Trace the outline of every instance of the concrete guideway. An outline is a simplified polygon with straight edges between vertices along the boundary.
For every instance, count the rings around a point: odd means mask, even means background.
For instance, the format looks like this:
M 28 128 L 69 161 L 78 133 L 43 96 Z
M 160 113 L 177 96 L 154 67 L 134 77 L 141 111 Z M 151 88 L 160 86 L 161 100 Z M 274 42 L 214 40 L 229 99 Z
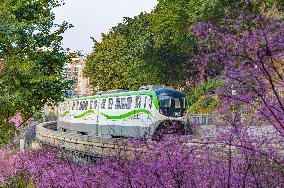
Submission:
M 56 131 L 57 124 L 56 120 L 51 122 L 45 122 L 37 125 L 36 130 L 32 129 L 28 130 L 29 134 L 36 132 L 35 137 L 31 138 L 25 137 L 26 141 L 33 143 L 29 147 L 34 148 L 39 148 L 45 145 L 49 145 L 64 149 L 70 151 L 78 152 L 87 155 L 104 156 L 108 156 L 122 151 L 125 152 L 136 153 L 134 152 L 138 150 L 143 151 L 147 150 L 146 145 L 142 147 L 138 148 L 137 146 L 130 146 L 131 143 L 127 142 L 127 139 L 117 138 L 109 138 L 95 137 L 86 135 L 82 135 L 73 133 L 62 132 Z M 214 121 L 214 117 L 210 115 L 190 115 L 189 118 L 192 121 L 205 125 L 212 124 Z M 192 144 L 197 144 L 194 140 Z M 24 144 L 23 148 L 28 147 Z M 147 144 L 151 144 L 150 142 Z
M 80 135 L 72 133 L 60 132 L 47 128 L 56 126 L 56 122 L 46 122 L 41 124 L 37 125 L 36 131 L 36 135 L 35 139 L 38 144 L 34 144 L 34 148 L 38 147 L 35 145 L 41 145 L 45 144 L 65 149 L 71 151 L 79 152 L 86 155 L 107 156 L 123 151 L 130 152 L 137 151 L 138 148 L 132 147 L 126 144 L 125 139 L 102 138 L 98 137 L 92 137 L 85 135 Z M 139 148 L 139 150 L 143 150 L 145 148 Z
M 31 148 L 39 148 L 45 146 L 43 145 L 48 145 L 64 149 L 68 151 L 80 153 L 89 156 L 98 156 L 100 157 L 113 155 L 122 152 L 129 156 L 133 156 L 137 152 L 147 152 L 147 147 L 157 142 L 148 140 L 147 143 L 137 146 L 134 142 L 128 142 L 128 139 L 116 138 L 110 138 L 92 137 L 85 135 L 73 134 L 75 133 L 59 132 L 54 130 L 56 126 L 57 122 L 53 121 L 54 122 L 47 122 L 37 125 L 36 130 L 36 136 Z M 190 135 L 187 135 L 188 142 L 184 144 L 188 146 L 190 145 L 201 146 L 204 144 L 197 139 L 193 139 Z

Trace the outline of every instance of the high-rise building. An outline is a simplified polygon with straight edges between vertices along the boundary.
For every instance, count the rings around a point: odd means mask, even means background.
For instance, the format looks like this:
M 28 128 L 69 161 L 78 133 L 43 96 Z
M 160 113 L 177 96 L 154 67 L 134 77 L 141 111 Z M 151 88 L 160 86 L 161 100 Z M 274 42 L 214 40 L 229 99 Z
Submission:
M 72 97 L 73 96 L 81 96 L 92 95 L 92 88 L 89 83 L 89 79 L 85 77 L 84 78 L 83 72 L 86 62 L 83 57 L 79 57 L 77 58 L 72 58 L 72 59 L 71 63 L 69 63 L 65 64 L 64 69 L 64 73 L 63 75 L 66 80 L 73 80 L 73 86 L 71 90 L 67 91 L 67 94 Z

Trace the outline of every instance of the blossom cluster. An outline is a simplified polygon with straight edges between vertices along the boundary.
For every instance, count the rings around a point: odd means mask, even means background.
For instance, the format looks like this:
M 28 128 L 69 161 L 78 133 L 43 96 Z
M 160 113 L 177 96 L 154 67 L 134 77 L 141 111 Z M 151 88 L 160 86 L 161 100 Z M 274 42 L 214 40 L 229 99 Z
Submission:
M 284 22 L 281 20 L 276 20 L 255 14 L 250 14 L 246 12 L 240 12 L 239 18 L 226 17 L 223 24 L 219 24 L 208 22 L 199 22 L 194 29 L 195 35 L 199 45 L 199 54 L 191 60 L 200 62 L 199 67 L 202 69 L 210 68 L 206 73 L 210 76 L 209 70 L 214 72 L 221 67 L 222 73 L 219 78 L 225 80 L 223 87 L 219 90 L 219 96 L 223 103 L 219 106 L 222 113 L 227 112 L 233 109 L 237 110 L 248 107 L 252 107 L 256 110 L 255 117 L 269 124 L 274 125 L 277 130 L 284 136 L 284 80 Z
M 30 118 L 25 122 L 22 119 L 21 113 L 17 112 L 11 119 L 10 117 L 9 123 L 10 123 L 14 124 L 17 129 L 20 129 L 22 124 L 24 123 L 26 123 L 31 126 L 33 126 L 37 124 L 37 123 L 32 117 Z

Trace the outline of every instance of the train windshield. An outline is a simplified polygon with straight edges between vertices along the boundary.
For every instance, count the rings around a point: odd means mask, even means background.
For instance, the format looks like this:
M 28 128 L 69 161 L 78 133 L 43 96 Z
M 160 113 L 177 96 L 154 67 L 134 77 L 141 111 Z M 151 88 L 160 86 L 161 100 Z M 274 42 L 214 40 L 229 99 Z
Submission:
M 180 92 L 172 90 L 166 90 L 158 92 L 157 91 L 158 99 L 159 99 L 160 113 L 166 116 L 173 117 L 181 117 L 185 115 L 186 111 L 186 99 L 184 94 Z

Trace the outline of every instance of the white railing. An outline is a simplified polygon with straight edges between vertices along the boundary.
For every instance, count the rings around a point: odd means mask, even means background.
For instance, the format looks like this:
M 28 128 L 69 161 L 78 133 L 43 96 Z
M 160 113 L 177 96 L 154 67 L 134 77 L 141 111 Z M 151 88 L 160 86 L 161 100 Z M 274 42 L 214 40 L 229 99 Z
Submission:
M 188 114 L 188 119 L 189 121 L 197 123 L 201 125 L 212 125 L 216 124 L 217 119 L 214 115 L 210 114 Z

